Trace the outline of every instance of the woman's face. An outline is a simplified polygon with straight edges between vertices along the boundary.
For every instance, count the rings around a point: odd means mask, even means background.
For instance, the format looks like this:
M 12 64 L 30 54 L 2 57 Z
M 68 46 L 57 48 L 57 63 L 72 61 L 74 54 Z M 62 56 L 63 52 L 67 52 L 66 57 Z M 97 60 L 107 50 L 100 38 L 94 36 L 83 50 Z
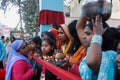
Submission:
M 24 41 L 18 51 L 20 53 L 25 56 L 28 56 L 28 53 L 29 49 L 26 43 Z
M 82 38 L 83 38 L 83 42 L 82 42 L 84 47 L 86 48 L 89 47 L 93 34 L 93 32 L 87 25 L 84 30 L 84 34 Z
M 67 40 L 67 38 L 63 30 L 61 29 L 63 28 L 59 28 L 58 31 L 58 37 L 61 42 L 63 42 Z

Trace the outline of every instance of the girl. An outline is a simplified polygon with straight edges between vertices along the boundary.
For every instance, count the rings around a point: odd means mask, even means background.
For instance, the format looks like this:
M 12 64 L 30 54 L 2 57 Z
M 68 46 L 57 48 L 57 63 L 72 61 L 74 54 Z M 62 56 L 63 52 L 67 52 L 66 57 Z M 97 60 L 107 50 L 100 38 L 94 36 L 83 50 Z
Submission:
M 50 63 L 55 64 L 54 55 L 55 44 L 54 40 L 53 40 L 49 38 L 45 38 L 43 39 L 42 40 L 42 47 L 41 45 L 42 55 L 44 60 Z M 44 68 L 44 66 L 42 66 L 41 79 L 44 78 L 46 79 L 44 80 L 56 80 L 56 76 L 54 75 L 49 71 Z
M 56 42 L 57 44 L 54 34 L 52 32 L 44 31 L 43 33 L 42 31 L 41 38 L 41 39 L 48 38 L 52 39 L 53 40 L 54 40 L 56 46 Z

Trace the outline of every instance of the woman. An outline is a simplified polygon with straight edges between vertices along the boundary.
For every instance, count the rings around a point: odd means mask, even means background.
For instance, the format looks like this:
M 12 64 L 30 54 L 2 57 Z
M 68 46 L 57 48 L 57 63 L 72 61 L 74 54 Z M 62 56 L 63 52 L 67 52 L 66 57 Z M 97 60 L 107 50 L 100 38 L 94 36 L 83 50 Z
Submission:
M 68 27 L 66 24 L 61 24 L 58 29 L 58 35 L 57 48 L 58 52 L 63 53 L 66 58 L 65 62 L 60 66 L 62 68 L 68 71 L 69 71 L 70 67 L 69 61 L 70 59 L 70 55 L 67 54 L 69 50 L 72 43 L 72 39 L 73 40 L 69 32 Z
M 17 40 L 13 42 L 12 45 L 10 53 L 8 57 L 8 63 L 6 69 L 6 73 L 5 80 L 31 80 L 31 79 L 34 74 L 34 69 L 33 71 L 32 66 L 29 59 L 27 57 L 28 53 L 27 55 L 28 51 L 28 48 L 26 43 L 22 40 Z
M 119 33 L 117 29 L 115 28 L 104 28 L 108 25 L 105 24 L 105 22 L 102 22 L 102 18 L 98 15 L 97 14 L 95 21 L 93 20 L 92 19 L 92 23 L 88 23 L 91 24 L 91 28 L 90 29 L 90 25 L 88 25 L 84 28 L 85 27 L 82 27 L 86 22 L 86 20 L 82 15 L 78 23 L 79 24 L 83 24 L 80 28 L 80 26 L 77 25 L 77 29 L 82 30 L 83 28 L 85 34 L 83 35 L 84 45 L 85 46 L 87 50 L 87 54 L 85 58 L 82 61 L 79 66 L 79 68 L 80 74 L 83 80 L 114 80 L 115 78 L 116 65 L 114 64 L 116 64 L 115 60 L 116 56 L 116 53 L 118 41 L 120 37 L 119 38 Z M 78 30 L 77 32 L 79 32 Z
M 68 27 L 66 24 L 61 24 L 63 25 L 59 26 L 58 31 L 58 37 L 57 48 L 60 52 L 61 51 L 66 55 L 72 43 L 72 38 L 69 32 Z
M 79 71 L 78 67 L 81 61 L 84 57 L 86 55 L 86 51 L 84 47 L 82 46 L 81 42 L 78 37 L 76 28 L 77 20 L 73 20 L 73 21 L 69 23 L 68 28 L 70 33 L 73 38 L 73 40 L 72 45 L 71 45 L 69 50 L 68 53 L 69 54 L 71 55 L 71 59 L 70 62 L 72 66 L 71 68 L 71 72 L 74 74 L 79 76 Z
M 79 64 L 82 59 L 86 54 L 86 50 L 85 49 L 82 45 L 81 41 L 79 39 L 76 28 L 77 20 L 73 20 L 70 24 L 69 22 L 68 28 L 70 33 L 73 38 L 73 41 L 71 46 L 69 50 L 69 53 L 71 53 L 72 57 L 71 63 L 74 64 L 80 65 Z

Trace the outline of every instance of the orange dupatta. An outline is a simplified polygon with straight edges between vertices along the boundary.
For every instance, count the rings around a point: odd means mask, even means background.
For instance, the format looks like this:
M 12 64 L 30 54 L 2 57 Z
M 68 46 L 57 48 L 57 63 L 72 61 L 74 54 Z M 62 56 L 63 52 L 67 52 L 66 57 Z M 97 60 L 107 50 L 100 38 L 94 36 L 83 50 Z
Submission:
M 79 48 L 72 57 L 71 63 L 74 64 L 75 64 L 79 65 L 81 61 L 85 56 L 86 55 L 86 51 L 84 47 L 82 46 L 79 47 Z

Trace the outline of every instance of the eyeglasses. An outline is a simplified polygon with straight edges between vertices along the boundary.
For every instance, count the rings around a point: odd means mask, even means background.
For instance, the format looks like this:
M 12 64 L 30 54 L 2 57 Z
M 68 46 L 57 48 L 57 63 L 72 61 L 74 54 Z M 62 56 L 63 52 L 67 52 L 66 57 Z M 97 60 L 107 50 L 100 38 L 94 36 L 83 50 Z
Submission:
M 23 49 L 27 48 L 27 44 L 25 43 L 26 44 L 22 47 L 20 48 Z

